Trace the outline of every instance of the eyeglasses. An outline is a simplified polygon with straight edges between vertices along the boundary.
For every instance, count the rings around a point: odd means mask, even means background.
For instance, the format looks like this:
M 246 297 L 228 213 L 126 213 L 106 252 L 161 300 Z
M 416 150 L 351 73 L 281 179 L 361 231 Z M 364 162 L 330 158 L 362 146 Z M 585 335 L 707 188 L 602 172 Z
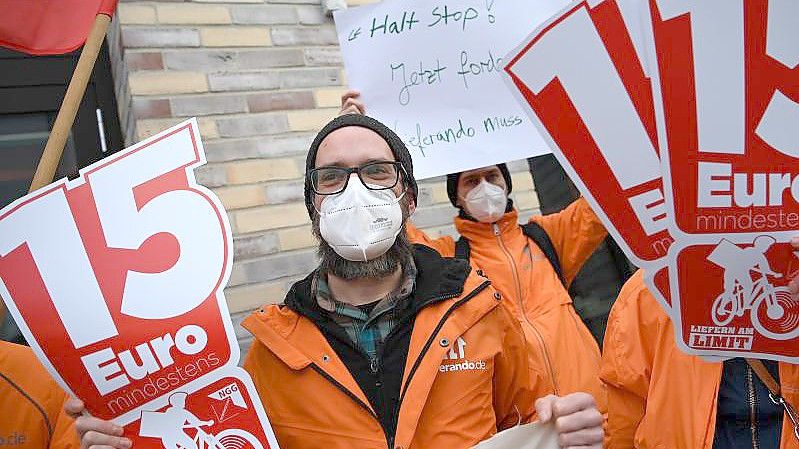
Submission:
M 386 161 L 368 163 L 355 168 L 335 167 L 322 167 L 311 170 L 308 175 L 310 180 L 310 184 L 314 193 L 321 195 L 331 195 L 345 191 L 352 173 L 356 173 L 364 186 L 371 190 L 384 190 L 394 188 L 399 181 L 400 173 L 404 171 L 400 162 Z

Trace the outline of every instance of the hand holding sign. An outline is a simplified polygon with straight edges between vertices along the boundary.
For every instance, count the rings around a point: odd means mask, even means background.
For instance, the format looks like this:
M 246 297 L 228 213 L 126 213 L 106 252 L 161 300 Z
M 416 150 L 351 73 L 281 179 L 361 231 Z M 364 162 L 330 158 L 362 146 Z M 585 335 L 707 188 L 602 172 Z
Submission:
M 339 114 L 340 115 L 348 114 L 352 113 L 357 114 L 366 114 L 366 110 L 365 106 L 362 101 L 359 100 L 360 92 L 353 90 L 348 90 L 342 97 L 342 103 L 341 110 Z

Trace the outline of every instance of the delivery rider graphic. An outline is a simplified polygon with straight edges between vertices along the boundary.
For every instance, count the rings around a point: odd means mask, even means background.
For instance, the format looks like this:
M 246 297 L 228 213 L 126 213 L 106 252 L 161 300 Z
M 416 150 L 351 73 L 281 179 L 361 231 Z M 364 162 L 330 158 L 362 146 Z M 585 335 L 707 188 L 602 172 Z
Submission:
M 161 424 L 161 428 L 167 430 L 160 436 L 163 446 L 167 449 L 197 449 L 197 445 L 192 438 L 185 431 L 186 428 L 197 428 L 212 425 L 214 421 L 202 421 L 190 411 L 186 409 L 186 403 L 187 393 L 183 392 L 177 392 L 170 395 L 169 400 L 170 405 L 159 417 Z

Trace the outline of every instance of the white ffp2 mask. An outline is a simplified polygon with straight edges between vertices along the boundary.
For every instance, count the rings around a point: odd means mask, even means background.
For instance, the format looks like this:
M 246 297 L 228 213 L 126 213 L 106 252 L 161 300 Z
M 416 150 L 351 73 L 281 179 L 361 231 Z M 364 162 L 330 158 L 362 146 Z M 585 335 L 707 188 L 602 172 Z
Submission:
M 393 245 L 402 227 L 403 215 L 399 202 L 404 194 L 397 197 L 391 189 L 377 190 L 367 189 L 357 177 L 349 180 L 347 187 L 343 192 L 326 197 L 322 202 L 319 212 L 320 216 L 320 232 L 325 241 L 333 248 L 336 253 L 345 259 L 352 261 L 366 262 L 382 255 Z
M 507 196 L 503 188 L 483 180 L 478 186 L 469 191 L 463 199 L 465 203 L 464 206 L 467 212 L 478 221 L 486 223 L 492 223 L 497 221 L 504 215 L 507 204 Z

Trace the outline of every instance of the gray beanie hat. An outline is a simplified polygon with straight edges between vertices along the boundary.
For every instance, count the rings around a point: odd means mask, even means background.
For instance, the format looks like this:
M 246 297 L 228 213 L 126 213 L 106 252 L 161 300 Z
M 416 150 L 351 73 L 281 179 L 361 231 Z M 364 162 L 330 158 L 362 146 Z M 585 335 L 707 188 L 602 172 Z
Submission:
M 315 166 L 316 157 L 321 143 L 329 134 L 338 129 L 349 126 L 358 126 L 372 130 L 382 137 L 388 144 L 397 162 L 401 164 L 404 170 L 403 177 L 405 183 L 414 200 L 417 201 L 418 189 L 417 184 L 413 175 L 413 165 L 411 156 L 403 141 L 392 130 L 373 118 L 359 114 L 347 114 L 336 117 L 331 121 L 318 133 L 309 150 L 306 161 L 306 170 L 304 188 L 304 197 L 306 206 L 312 218 L 315 211 L 313 204 L 313 191 L 311 187 L 309 173 Z

